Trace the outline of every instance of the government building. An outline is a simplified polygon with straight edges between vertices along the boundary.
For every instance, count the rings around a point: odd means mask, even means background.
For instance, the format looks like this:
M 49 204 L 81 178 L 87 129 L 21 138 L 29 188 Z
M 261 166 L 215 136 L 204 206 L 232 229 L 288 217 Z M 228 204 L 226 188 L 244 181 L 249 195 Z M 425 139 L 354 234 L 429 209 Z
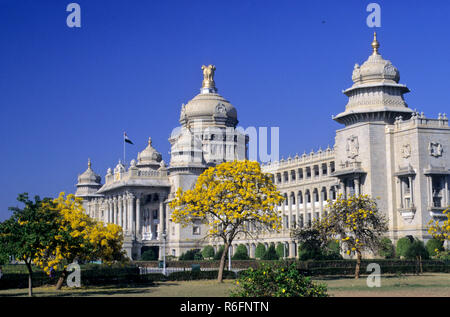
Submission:
M 446 113 L 439 114 L 437 118 L 427 118 L 424 113 L 410 109 L 403 98 L 409 91 L 408 87 L 400 82 L 399 70 L 380 55 L 376 33 L 372 45 L 372 53 L 362 65 L 355 64 L 352 75 L 353 85 L 343 92 L 349 99 L 342 112 L 331 117 L 343 126 L 336 132 L 334 146 L 264 164 L 262 170 L 271 174 L 278 189 L 286 198 L 284 203 L 277 207 L 282 217 L 283 229 L 279 232 L 257 232 L 258 239 L 243 235 L 236 238 L 230 251 L 241 243 L 246 246 L 250 256 L 254 257 L 257 243 L 284 243 L 287 257 L 297 257 L 297 246 L 290 234 L 291 230 L 310 225 L 313 220 L 322 217 L 326 211 L 327 200 L 336 199 L 337 195 L 366 194 L 375 199 L 381 212 L 385 214 L 389 222 L 388 236 L 393 242 L 408 234 L 423 240 L 428 240 L 427 225 L 430 219 L 443 220 L 443 212 L 450 203 L 450 130 Z M 76 196 L 81 197 L 87 213 L 97 219 L 122 226 L 124 233 L 124 247 L 129 257 L 136 260 L 147 249 L 153 248 L 162 257 L 163 251 L 167 255 L 178 256 L 190 249 L 211 245 L 217 250 L 222 241 L 205 238 L 207 227 L 200 223 L 184 227 L 171 221 L 171 211 L 168 204 L 180 187 L 184 190 L 192 188 L 198 176 L 207 168 L 226 161 L 247 159 L 249 138 L 238 126 L 237 109 L 218 93 L 214 80 L 215 66 L 202 66 L 203 78 L 201 92 L 181 108 L 179 125 L 170 136 L 171 154 L 169 165 L 165 163 L 149 137 L 147 147 L 126 166 L 120 160 L 114 169 L 108 168 L 102 185 L 101 178 L 93 170 L 89 160 L 87 170 L 78 177 Z

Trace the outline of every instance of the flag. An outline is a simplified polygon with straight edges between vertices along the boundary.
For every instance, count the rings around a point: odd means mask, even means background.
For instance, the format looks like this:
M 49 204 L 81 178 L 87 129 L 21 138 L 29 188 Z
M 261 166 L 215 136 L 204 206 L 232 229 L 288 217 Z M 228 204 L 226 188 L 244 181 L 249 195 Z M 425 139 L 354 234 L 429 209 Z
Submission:
M 124 142 L 131 143 L 129 144 L 134 144 L 128 137 L 126 133 L 124 131 Z

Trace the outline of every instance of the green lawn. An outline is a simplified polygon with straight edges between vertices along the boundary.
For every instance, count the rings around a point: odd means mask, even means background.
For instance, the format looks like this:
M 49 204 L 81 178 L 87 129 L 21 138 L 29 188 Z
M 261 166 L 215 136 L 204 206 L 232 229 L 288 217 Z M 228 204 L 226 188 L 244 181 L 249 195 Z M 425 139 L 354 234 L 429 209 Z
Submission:
M 450 274 L 429 273 L 418 276 L 413 275 L 401 276 L 391 276 L 381 277 L 381 288 L 369 288 L 366 283 L 366 277 L 361 277 L 358 281 L 351 278 L 325 278 L 315 279 L 316 282 L 325 283 L 328 285 L 329 294 L 336 297 L 343 296 L 357 297 L 360 296 L 384 296 L 393 297 L 398 296 L 402 297 L 411 296 L 443 296 L 450 297 Z M 202 280 L 200 281 L 164 282 L 157 282 L 154 286 L 110 287 L 84 287 L 77 289 L 64 288 L 60 291 L 54 290 L 54 287 L 39 287 L 34 289 L 35 296 L 134 296 L 157 297 L 214 297 L 229 296 L 229 291 L 235 287 L 235 281 L 225 279 L 224 283 L 218 283 L 212 280 Z M 12 290 L 0 290 L 0 296 L 27 296 L 27 289 L 14 289 Z

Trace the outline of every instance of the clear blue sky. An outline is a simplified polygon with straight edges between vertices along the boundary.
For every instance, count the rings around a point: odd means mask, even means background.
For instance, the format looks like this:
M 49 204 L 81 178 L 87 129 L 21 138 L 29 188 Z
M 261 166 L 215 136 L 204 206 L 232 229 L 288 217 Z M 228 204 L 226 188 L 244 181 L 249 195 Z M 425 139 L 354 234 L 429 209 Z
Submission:
M 235 0 L 208 1 L 80 0 L 82 27 L 71 29 L 66 26 L 66 6 L 73 0 L 0 0 L 0 158 L 0 221 L 9 216 L 8 206 L 15 205 L 17 194 L 23 192 L 55 197 L 60 191 L 74 192 L 77 175 L 85 170 L 88 157 L 92 159 L 94 170 L 104 178 L 107 168 L 115 166 L 122 153 L 122 134 L 125 130 L 136 145 L 128 146 L 127 158 L 134 157 L 145 147 L 148 136 L 152 136 L 154 145 L 163 155 L 165 162 L 169 161 L 169 134 L 178 124 L 180 107 L 199 92 L 202 76 L 200 68 L 202 64 L 215 64 L 217 68 L 215 79 L 219 92 L 237 108 L 240 127 L 280 126 L 280 155 L 285 156 L 334 145 L 334 131 L 341 126 L 330 119 L 345 108 L 346 98 L 340 91 L 351 86 L 351 75 L 354 64 L 364 62 L 370 54 L 373 29 L 366 26 L 366 5 L 372 1 L 353 0 L 329 1 L 258 1 Z M 375 1 L 381 5 L 381 28 L 377 29 L 381 54 L 400 70 L 401 81 L 413 91 L 405 96 L 409 106 L 425 112 L 428 117 L 436 117 L 439 112 L 450 112 L 449 76 L 450 72 L 450 51 L 449 30 L 450 6 L 448 1 Z

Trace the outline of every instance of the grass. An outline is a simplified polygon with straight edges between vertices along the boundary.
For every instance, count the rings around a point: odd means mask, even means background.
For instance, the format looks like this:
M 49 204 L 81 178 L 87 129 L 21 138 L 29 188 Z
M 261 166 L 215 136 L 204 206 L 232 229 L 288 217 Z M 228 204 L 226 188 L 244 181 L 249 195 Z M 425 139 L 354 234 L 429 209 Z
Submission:
M 366 283 L 366 277 L 361 277 L 358 281 L 352 278 L 346 277 L 315 278 L 314 281 L 327 284 L 330 296 L 366 297 L 385 296 L 389 297 L 428 296 L 443 296 L 450 297 L 450 274 L 440 273 L 428 273 L 423 275 L 383 276 L 381 279 L 381 288 L 369 288 Z M 218 283 L 214 280 L 201 280 L 197 281 L 165 282 L 157 282 L 151 286 L 138 286 L 116 287 L 107 286 L 103 287 L 83 287 L 76 289 L 72 289 L 65 287 L 60 291 L 55 291 L 54 286 L 48 287 L 40 287 L 34 288 L 34 293 L 36 297 L 49 296 L 75 296 L 79 297 L 90 296 L 129 296 L 152 297 L 227 297 L 232 289 L 236 287 L 234 280 L 226 280 L 222 283 Z M 27 296 L 27 289 L 11 289 L 9 290 L 0 290 L 0 296 Z

